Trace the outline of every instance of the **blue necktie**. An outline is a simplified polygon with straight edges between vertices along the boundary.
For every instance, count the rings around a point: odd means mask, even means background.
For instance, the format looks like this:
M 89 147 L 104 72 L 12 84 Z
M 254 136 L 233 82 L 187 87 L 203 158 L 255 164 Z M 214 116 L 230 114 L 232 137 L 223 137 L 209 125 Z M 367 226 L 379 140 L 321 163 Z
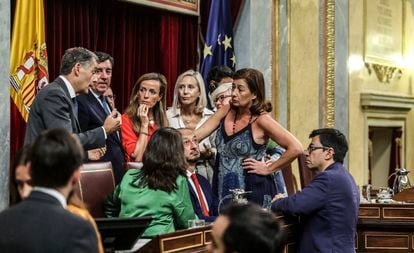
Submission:
M 102 95 L 100 95 L 99 98 L 101 100 L 103 108 L 107 116 L 108 115 L 111 113 L 109 109 L 109 105 L 108 105 L 104 96 Z

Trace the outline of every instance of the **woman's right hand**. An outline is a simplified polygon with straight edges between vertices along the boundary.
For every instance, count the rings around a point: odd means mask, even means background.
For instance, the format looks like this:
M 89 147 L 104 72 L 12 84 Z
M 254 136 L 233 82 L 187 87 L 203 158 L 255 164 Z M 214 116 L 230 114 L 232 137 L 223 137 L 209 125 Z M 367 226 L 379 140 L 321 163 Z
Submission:
M 145 104 L 140 104 L 137 111 L 137 116 L 140 118 L 141 126 L 148 127 L 149 123 L 148 114 L 149 109 L 147 105 Z

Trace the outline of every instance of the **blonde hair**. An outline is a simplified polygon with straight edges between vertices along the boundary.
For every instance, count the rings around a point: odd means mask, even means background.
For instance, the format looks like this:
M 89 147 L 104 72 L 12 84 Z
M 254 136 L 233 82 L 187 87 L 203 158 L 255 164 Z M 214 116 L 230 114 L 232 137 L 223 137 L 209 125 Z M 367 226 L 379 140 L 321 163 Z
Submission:
M 207 97 L 206 95 L 204 82 L 203 78 L 200 73 L 190 69 L 179 75 L 176 82 L 174 89 L 174 95 L 172 107 L 173 113 L 177 113 L 177 109 L 181 107 L 180 102 L 178 97 L 179 85 L 186 76 L 190 76 L 194 78 L 196 81 L 199 88 L 200 94 L 200 96 L 197 101 L 195 114 L 196 113 L 202 113 L 204 109 L 207 105 Z

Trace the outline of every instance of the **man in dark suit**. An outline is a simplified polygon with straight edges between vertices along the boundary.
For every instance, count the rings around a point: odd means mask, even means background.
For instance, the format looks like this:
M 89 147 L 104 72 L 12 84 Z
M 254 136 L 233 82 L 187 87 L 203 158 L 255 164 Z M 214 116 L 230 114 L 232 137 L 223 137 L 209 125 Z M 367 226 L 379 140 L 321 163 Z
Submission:
M 189 187 L 190 195 L 194 211 L 199 219 L 203 219 L 208 222 L 212 222 L 216 219 L 217 213 L 217 204 L 213 200 L 213 196 L 211 186 L 207 179 L 196 172 L 196 163 L 200 156 L 200 152 L 199 148 L 198 141 L 194 133 L 191 129 L 183 128 L 179 130 L 182 136 L 184 148 L 184 154 L 188 164 L 187 171 L 187 179 Z
M 111 107 L 109 102 L 104 95 L 104 94 L 111 85 L 111 80 L 114 60 L 110 55 L 102 52 L 96 52 L 97 58 L 98 56 L 96 71 L 97 78 L 92 80 L 88 94 L 82 94 L 77 97 L 78 105 L 78 117 L 81 131 L 84 132 L 98 128 L 104 125 L 105 120 L 112 111 L 116 111 L 116 109 Z M 106 152 L 104 156 L 99 159 L 99 161 L 111 161 L 115 177 L 116 185 L 120 182 L 124 173 L 123 162 L 124 164 L 124 155 L 121 140 L 121 133 L 119 130 L 108 135 L 106 141 Z
M 298 252 L 302 253 L 313 252 L 341 252 L 346 253 L 355 252 L 355 238 L 359 207 L 359 192 L 356 184 L 352 176 L 343 166 L 343 160 L 348 150 L 348 145 L 345 137 L 339 130 L 328 128 L 314 130 L 310 135 L 311 142 L 306 151 L 306 162 L 309 168 L 316 170 L 319 172 L 310 184 L 295 195 L 285 198 L 281 195 L 276 195 L 272 206 L 272 210 L 277 211 L 281 211 L 287 214 L 300 216 L 300 221 L 301 233 L 298 248 Z
M 76 95 L 88 92 L 88 87 L 92 77 L 95 73 L 97 55 L 84 48 L 78 47 L 68 49 L 62 57 L 60 72 L 60 76 L 51 83 L 39 91 L 30 109 L 29 117 L 25 137 L 25 144 L 32 143 L 38 135 L 46 129 L 57 128 L 63 128 L 78 135 L 81 143 L 85 150 L 95 149 L 105 145 L 106 136 L 118 130 L 121 124 L 121 116 L 115 112 L 106 118 L 103 126 L 84 132 L 81 131 L 77 117 L 77 108 Z
M 83 159 L 83 150 L 77 137 L 63 129 L 51 129 L 40 134 L 29 151 L 29 157 L 33 189 L 30 195 L 19 204 L 0 213 L 0 246 L 1 252 L 39 253 L 48 252 L 97 252 L 97 238 L 93 226 L 82 218 L 73 214 L 66 210 L 67 197 L 80 178 L 80 169 Z

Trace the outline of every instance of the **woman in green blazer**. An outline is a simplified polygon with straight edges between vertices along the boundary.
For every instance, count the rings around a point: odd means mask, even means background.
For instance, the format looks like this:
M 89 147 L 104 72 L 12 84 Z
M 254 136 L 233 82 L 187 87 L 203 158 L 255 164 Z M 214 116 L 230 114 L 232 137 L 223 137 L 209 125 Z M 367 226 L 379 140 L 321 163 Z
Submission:
M 105 212 L 108 217 L 129 217 L 152 216 L 153 220 L 144 233 L 144 236 L 153 236 L 174 231 L 180 228 L 187 228 L 189 219 L 196 219 L 191 202 L 189 194 L 188 185 L 185 176 L 186 161 L 184 157 L 184 150 L 180 133 L 176 130 L 171 128 L 162 128 L 155 131 L 148 144 L 145 152 L 143 156 L 143 165 L 142 169 L 129 169 L 120 183 L 106 201 Z

